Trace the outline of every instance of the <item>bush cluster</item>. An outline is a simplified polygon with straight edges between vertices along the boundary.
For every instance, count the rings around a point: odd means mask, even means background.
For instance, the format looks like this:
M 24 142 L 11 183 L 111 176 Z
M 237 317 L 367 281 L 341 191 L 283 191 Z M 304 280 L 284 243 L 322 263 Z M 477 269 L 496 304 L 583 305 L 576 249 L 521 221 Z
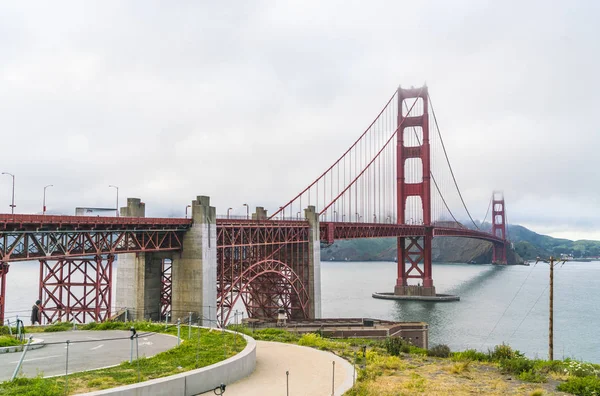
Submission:
M 570 393 L 575 395 L 586 396 L 596 396 L 600 395 L 600 379 L 596 376 L 592 376 L 578 377 L 570 377 L 567 381 L 562 383 L 557 386 L 557 390 L 564 392 Z
M 448 345 L 442 344 L 438 344 L 440 345 L 436 345 L 431 348 L 427 350 L 427 356 L 446 358 L 450 357 L 451 351 Z
M 384 345 L 385 348 L 388 353 L 393 356 L 398 356 L 402 353 L 410 353 L 410 345 L 402 339 L 398 337 L 390 337 L 385 340 Z

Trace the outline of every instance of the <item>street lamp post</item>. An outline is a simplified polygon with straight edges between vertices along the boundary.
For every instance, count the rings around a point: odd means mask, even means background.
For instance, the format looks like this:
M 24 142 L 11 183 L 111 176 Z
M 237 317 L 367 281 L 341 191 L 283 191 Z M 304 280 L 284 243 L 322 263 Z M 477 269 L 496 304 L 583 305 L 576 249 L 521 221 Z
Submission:
M 43 213 L 41 214 L 45 215 L 46 209 L 46 190 L 48 187 L 52 187 L 54 185 L 46 185 L 43 190 Z
M 249 218 L 249 208 L 248 204 L 245 203 L 242 205 L 246 207 L 247 217 L 247 221 Z
M 109 187 L 117 189 L 116 190 L 116 216 L 119 217 L 119 187 L 113 185 L 109 185 Z
M 231 207 L 227 209 L 227 217 L 229 220 L 230 215 L 230 211 L 233 209 Z
M 187 205 L 185 209 L 185 216 L 186 220 L 188 216 L 188 208 L 192 207 L 190 206 L 192 205 Z
M 10 208 L 11 206 L 11 214 L 15 215 L 14 214 L 14 209 L 16 206 L 15 207 L 14 196 L 15 178 L 14 174 L 12 174 L 8 172 L 2 172 L 2 174 L 11 176 L 12 178 L 12 198 Z

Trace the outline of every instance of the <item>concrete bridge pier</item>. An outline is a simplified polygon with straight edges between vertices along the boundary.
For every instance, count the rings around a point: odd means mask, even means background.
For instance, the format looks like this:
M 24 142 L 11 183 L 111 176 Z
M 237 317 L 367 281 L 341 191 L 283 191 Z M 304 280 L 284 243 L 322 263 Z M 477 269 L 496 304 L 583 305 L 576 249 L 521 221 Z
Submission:
M 191 204 L 193 224 L 183 237 L 183 248 L 180 256 L 175 258 L 171 271 L 172 277 L 172 320 L 187 318 L 190 311 L 193 315 L 193 319 L 201 318 L 204 326 L 213 326 L 216 319 L 217 291 L 217 243 L 216 208 L 210 205 L 210 198 L 206 196 L 199 196 Z
M 173 253 L 166 252 L 119 254 L 117 261 L 116 310 L 127 309 L 129 320 L 162 320 L 161 311 L 162 269 L 163 260 L 172 258 Z M 145 217 L 145 204 L 138 198 L 128 198 L 126 207 L 120 208 L 120 216 L 125 217 Z
M 314 206 L 309 206 L 305 211 L 305 217 L 309 223 L 308 268 L 309 300 L 309 318 L 313 319 L 318 319 L 322 317 L 321 302 L 321 271 L 320 248 L 320 238 L 319 215 L 316 211 Z

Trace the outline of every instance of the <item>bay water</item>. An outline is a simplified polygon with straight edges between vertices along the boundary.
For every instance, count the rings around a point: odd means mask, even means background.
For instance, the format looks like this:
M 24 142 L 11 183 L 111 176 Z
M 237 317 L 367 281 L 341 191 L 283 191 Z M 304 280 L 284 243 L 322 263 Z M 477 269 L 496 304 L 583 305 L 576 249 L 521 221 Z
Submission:
M 548 327 L 549 265 L 541 262 L 535 266 L 504 266 L 434 263 L 433 278 L 438 293 L 457 294 L 461 301 L 449 302 L 389 301 L 371 298 L 372 292 L 392 292 L 396 276 L 396 262 L 322 262 L 322 317 L 335 317 L 374 318 L 401 321 L 422 321 L 429 324 L 430 346 L 440 343 L 449 345 L 452 350 L 476 349 L 486 351 L 496 345 L 504 342 L 532 357 L 547 358 L 548 346 Z M 590 262 L 570 262 L 555 268 L 554 305 L 554 356 L 558 359 L 569 357 L 600 364 L 600 320 L 597 309 L 600 305 L 600 261 Z M 13 321 L 18 314 L 28 325 L 30 310 L 38 294 L 39 262 L 11 263 L 7 281 L 6 316 Z

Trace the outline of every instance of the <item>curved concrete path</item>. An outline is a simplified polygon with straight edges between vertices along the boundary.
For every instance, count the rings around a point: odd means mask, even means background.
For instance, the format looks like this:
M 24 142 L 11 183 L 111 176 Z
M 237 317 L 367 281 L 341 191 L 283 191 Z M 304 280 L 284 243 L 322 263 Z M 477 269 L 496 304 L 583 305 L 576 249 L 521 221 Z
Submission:
M 286 395 L 286 371 L 289 371 L 289 396 L 296 396 L 308 395 L 313 396 L 332 396 L 332 387 L 333 361 L 335 361 L 335 395 L 341 395 L 351 387 L 353 382 L 353 367 L 349 362 L 331 353 L 296 345 L 273 342 L 257 341 L 256 358 L 256 367 L 254 372 L 248 377 L 232 384 L 227 384 L 225 396 L 253 396 Z M 213 394 L 212 390 L 204 395 Z
M 69 373 L 95 369 L 118 364 L 130 359 L 130 348 L 129 331 L 114 330 L 104 331 L 88 331 L 79 330 L 51 333 L 34 333 L 33 336 L 42 339 L 49 344 L 39 349 L 27 351 L 21 370 L 26 377 L 33 377 L 39 374 L 45 376 L 62 375 L 65 371 L 66 347 L 64 342 L 69 339 L 72 343 L 69 347 Z M 175 347 L 177 343 L 177 338 L 167 334 L 152 334 L 154 335 L 139 338 L 139 355 L 148 357 Z M 0 381 L 9 380 L 22 354 L 22 352 L 0 354 Z

